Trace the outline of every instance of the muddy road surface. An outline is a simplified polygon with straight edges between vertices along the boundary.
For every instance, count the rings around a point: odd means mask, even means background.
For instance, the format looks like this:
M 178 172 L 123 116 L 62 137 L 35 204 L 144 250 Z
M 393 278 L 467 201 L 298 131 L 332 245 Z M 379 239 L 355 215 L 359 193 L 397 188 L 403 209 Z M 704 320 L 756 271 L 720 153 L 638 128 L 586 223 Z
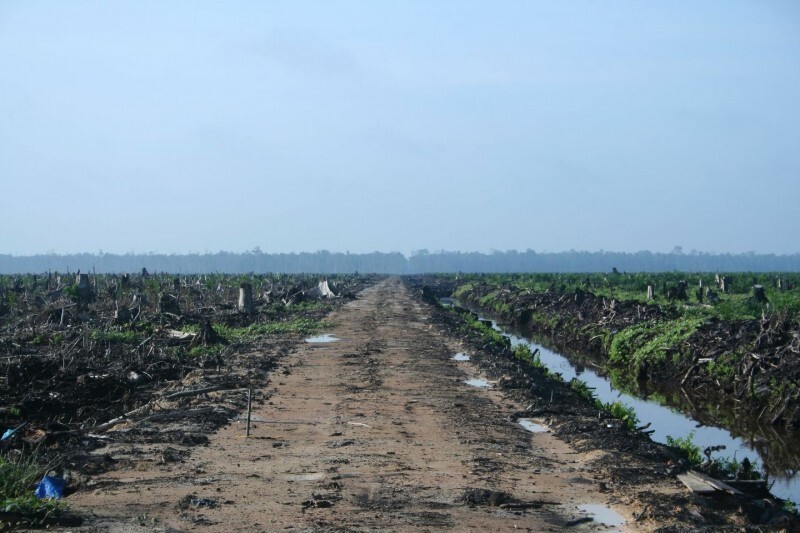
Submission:
M 513 413 L 525 409 L 496 387 L 473 387 L 464 381 L 484 377 L 470 362 L 451 360 L 463 347 L 434 322 L 431 307 L 415 298 L 399 278 L 389 278 L 367 289 L 327 318 L 335 342 L 303 343 L 283 358 L 266 383 L 254 393 L 251 434 L 246 438 L 244 414 L 210 436 L 209 444 L 185 450 L 138 449 L 130 443 L 97 450 L 103 456 L 139 453 L 140 459 L 93 477 L 67 499 L 73 511 L 85 517 L 81 531 L 390 531 L 408 530 L 543 531 L 567 528 L 571 531 L 649 531 L 664 525 L 646 517 L 633 489 L 622 493 L 609 489 L 592 465 L 601 450 L 577 452 L 550 432 L 530 432 L 514 421 Z M 635 489 L 667 498 L 686 491 L 675 479 L 659 478 Z M 601 511 L 591 519 L 584 506 Z

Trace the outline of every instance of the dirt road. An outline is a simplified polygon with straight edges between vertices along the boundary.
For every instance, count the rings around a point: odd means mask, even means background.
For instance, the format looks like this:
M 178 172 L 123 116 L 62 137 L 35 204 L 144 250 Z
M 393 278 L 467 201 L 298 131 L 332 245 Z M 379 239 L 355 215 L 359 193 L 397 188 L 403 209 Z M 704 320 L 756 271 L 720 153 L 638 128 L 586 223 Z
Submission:
M 99 475 L 91 487 L 69 496 L 71 508 L 88 516 L 84 530 L 143 531 L 215 531 L 342 530 L 350 531 L 451 529 L 459 531 L 559 530 L 570 524 L 570 531 L 608 530 L 601 515 L 591 522 L 578 506 L 586 503 L 609 507 L 627 521 L 621 530 L 651 529 L 655 525 L 633 521 L 639 510 L 634 501 L 618 501 L 593 474 L 589 465 L 594 453 L 577 453 L 548 432 L 531 433 L 508 417 L 524 407 L 507 400 L 499 389 L 467 385 L 464 380 L 481 377 L 470 363 L 450 359 L 463 348 L 431 322 L 430 309 L 412 297 L 398 278 L 391 278 L 367 290 L 327 318 L 337 342 L 304 343 L 284 359 L 254 402 L 252 435 L 246 439 L 244 423 L 237 420 L 211 436 L 210 445 L 197 448 L 180 461 L 153 461 Z M 651 488 L 655 491 L 679 490 L 668 484 Z

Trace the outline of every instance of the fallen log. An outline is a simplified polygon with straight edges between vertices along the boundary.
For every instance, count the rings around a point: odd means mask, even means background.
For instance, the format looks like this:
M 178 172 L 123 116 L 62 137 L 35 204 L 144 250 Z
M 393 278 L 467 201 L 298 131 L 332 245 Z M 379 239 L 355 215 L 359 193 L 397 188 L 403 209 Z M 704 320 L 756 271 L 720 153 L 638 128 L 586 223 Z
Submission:
M 167 421 L 176 420 L 209 414 L 215 411 L 216 407 L 206 407 L 185 411 L 175 411 L 164 413 L 160 413 L 154 414 L 134 422 L 134 424 L 139 424 L 145 422 Z
M 524 510 L 536 508 L 539 508 L 545 505 L 559 505 L 561 503 L 549 501 L 539 500 L 537 501 L 527 501 L 504 503 L 499 505 L 500 508 L 506 510 Z
M 206 388 L 188 390 L 180 391 L 172 393 L 162 397 L 163 400 L 185 397 L 193 396 L 202 394 L 212 392 L 223 390 L 230 390 L 230 387 L 223 385 L 213 385 L 215 386 L 204 387 Z

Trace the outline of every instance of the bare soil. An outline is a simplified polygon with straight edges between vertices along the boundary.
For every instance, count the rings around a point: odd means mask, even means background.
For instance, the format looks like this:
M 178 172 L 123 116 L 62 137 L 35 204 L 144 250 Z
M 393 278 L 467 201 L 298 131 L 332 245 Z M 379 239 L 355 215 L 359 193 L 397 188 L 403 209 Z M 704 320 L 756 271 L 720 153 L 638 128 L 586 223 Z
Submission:
M 670 475 L 665 454 L 620 453 L 621 432 L 607 447 L 574 417 L 569 420 L 581 427 L 532 434 L 516 422 L 521 412 L 541 424 L 555 426 L 559 410 L 575 411 L 575 406 L 560 404 L 560 395 L 545 409 L 530 410 L 529 399 L 485 369 L 496 363 L 456 334 L 436 308 L 423 302 L 398 278 L 390 278 L 367 289 L 327 318 L 337 342 L 305 343 L 274 353 L 267 350 L 247 355 L 255 365 L 260 357 L 277 364 L 269 374 L 248 381 L 262 384 L 255 390 L 250 437 L 245 437 L 246 390 L 212 392 L 179 400 L 182 410 L 207 409 L 199 418 L 154 426 L 120 424 L 107 433 L 112 442 L 99 441 L 85 461 L 105 464 L 96 474 L 78 480 L 79 489 L 67 498 L 72 510 L 85 518 L 82 526 L 72 531 L 358 531 L 417 530 L 538 531 L 555 530 L 586 531 L 613 530 L 600 515 L 592 521 L 578 506 L 586 504 L 606 505 L 626 521 L 618 530 L 649 531 L 663 527 L 674 530 L 744 525 L 734 508 L 723 512 L 688 496 L 688 491 Z M 205 422 L 209 434 L 197 446 L 181 440 L 182 433 L 196 435 Z M 494 386 L 482 389 L 464 383 L 469 378 L 484 378 Z M 459 351 L 473 355 L 473 361 L 457 362 L 450 358 Z M 226 417 L 231 421 L 215 431 L 214 417 Z M 149 435 L 137 444 L 135 434 Z

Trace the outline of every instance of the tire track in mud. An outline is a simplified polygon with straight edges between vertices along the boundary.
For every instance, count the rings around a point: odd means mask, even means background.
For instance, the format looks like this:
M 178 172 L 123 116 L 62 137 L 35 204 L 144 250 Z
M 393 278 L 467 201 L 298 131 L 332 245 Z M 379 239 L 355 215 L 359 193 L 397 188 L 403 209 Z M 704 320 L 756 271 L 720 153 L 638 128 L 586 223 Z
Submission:
M 575 505 L 583 503 L 610 504 L 628 520 L 627 530 L 636 530 L 633 517 L 638 510 L 612 498 L 590 469 L 592 454 L 578 454 L 549 433 L 530 433 L 511 420 L 511 415 L 524 407 L 505 398 L 499 389 L 478 389 L 463 383 L 478 372 L 468 363 L 451 361 L 459 342 L 444 335 L 426 314 L 427 307 L 412 297 L 398 278 L 390 278 L 366 290 L 327 319 L 337 342 L 300 345 L 282 361 L 255 400 L 251 438 L 244 438 L 244 423 L 234 422 L 211 436 L 209 445 L 195 450 L 182 463 L 150 464 L 137 469 L 105 473 L 96 480 L 103 490 L 79 492 L 70 498 L 73 507 L 93 513 L 84 530 L 177 531 L 200 529 L 208 531 L 282 530 L 329 531 L 422 530 L 449 528 L 455 530 L 556 530 L 583 516 Z M 589 521 L 573 526 L 572 531 L 606 529 Z

